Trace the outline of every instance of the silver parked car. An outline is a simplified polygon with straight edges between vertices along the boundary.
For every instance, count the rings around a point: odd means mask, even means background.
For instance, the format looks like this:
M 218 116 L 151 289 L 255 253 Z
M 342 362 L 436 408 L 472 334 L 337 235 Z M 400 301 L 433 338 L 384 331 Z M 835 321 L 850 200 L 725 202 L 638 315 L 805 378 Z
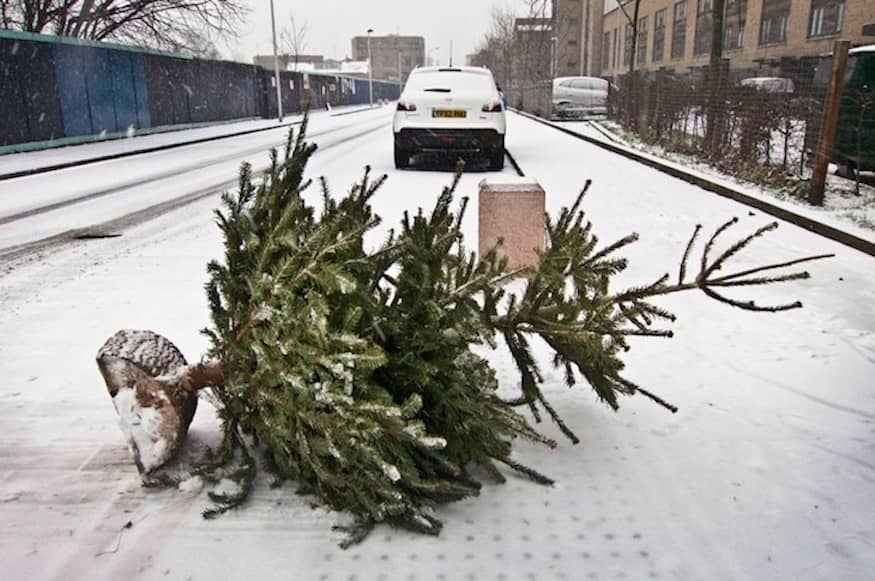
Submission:
M 609 89 L 608 81 L 597 77 L 561 77 L 554 79 L 552 99 L 553 111 L 553 118 L 568 118 L 606 115 Z

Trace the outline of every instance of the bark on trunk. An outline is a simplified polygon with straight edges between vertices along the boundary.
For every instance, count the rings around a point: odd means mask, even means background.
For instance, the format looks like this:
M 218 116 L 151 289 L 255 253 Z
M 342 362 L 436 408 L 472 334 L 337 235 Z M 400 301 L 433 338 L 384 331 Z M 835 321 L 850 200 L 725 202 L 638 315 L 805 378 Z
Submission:
M 197 407 L 197 390 L 210 385 L 222 385 L 224 380 L 221 364 L 215 361 L 189 366 L 181 353 L 169 340 L 151 331 L 124 330 L 118 332 L 106 341 L 97 353 L 97 363 L 118 414 L 120 426 L 127 440 L 139 472 L 144 475 L 154 472 L 175 458 L 181 448 Z

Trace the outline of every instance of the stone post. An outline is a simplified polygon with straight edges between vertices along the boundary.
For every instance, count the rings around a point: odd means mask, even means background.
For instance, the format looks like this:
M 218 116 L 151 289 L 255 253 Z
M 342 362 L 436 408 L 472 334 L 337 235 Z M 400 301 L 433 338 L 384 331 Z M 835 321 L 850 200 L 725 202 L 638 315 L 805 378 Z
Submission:
M 501 177 L 482 180 L 479 185 L 479 227 L 478 248 L 480 255 L 484 255 L 496 245 L 500 239 L 504 241 L 498 255 L 508 257 L 508 267 L 512 269 L 535 265 L 538 261 L 538 252 L 543 251 L 545 242 L 545 192 L 536 181 L 526 178 Z

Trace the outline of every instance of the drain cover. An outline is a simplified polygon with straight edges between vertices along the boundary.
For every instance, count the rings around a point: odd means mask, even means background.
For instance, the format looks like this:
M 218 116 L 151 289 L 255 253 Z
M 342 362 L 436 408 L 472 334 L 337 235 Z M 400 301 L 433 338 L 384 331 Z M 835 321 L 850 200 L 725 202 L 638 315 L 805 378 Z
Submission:
M 75 234 L 72 237 L 77 240 L 84 240 L 99 239 L 121 237 L 122 233 L 101 231 L 93 230 L 95 231 L 82 231 Z

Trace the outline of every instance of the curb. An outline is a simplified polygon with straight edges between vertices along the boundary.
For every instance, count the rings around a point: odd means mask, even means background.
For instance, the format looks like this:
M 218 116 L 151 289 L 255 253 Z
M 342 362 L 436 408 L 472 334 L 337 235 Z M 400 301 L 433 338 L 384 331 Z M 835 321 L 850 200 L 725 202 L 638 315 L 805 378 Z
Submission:
M 102 162 L 138 155 L 161 151 L 197 144 L 282 128 L 300 125 L 301 121 L 294 122 L 268 127 L 247 130 L 226 134 L 167 144 L 90 158 L 33 168 L 4 174 L 0 174 L 0 181 L 23 177 Z
M 516 160 L 506 148 L 505 150 L 505 154 L 518 175 L 520 177 L 526 177 L 523 171 Z

